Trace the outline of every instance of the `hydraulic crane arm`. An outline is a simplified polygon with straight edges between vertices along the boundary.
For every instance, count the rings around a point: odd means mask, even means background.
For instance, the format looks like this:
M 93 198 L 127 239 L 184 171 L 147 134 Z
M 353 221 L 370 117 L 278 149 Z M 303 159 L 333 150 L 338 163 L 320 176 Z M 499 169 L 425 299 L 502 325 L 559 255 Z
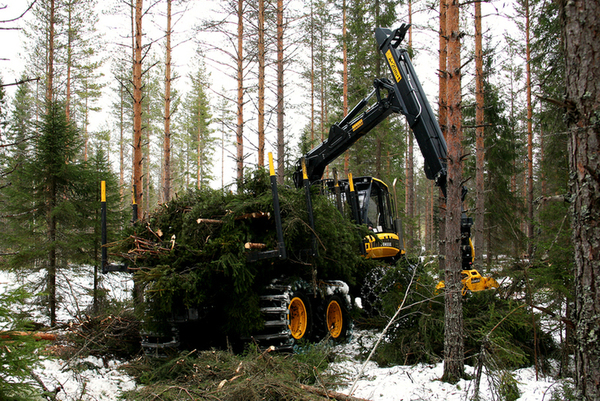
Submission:
M 333 161 L 347 150 L 361 137 L 369 132 L 392 113 L 400 111 L 399 106 L 392 83 L 389 79 L 375 79 L 373 91 L 354 107 L 352 111 L 340 122 L 331 126 L 328 138 L 304 156 L 308 178 L 311 183 L 321 179 L 326 167 Z M 299 161 L 294 176 L 294 180 L 297 187 L 301 185 L 302 176 L 301 169 L 301 161 Z M 373 96 L 377 96 L 377 102 L 358 117 L 359 113 L 366 107 L 369 101 Z M 382 89 L 387 91 L 387 96 L 383 97 Z
M 393 31 L 389 29 L 377 28 L 375 34 L 379 48 L 384 55 L 394 78 L 393 82 L 387 78 L 375 79 L 373 91 L 364 99 L 341 121 L 331 127 L 328 138 L 305 155 L 305 160 L 309 181 L 313 182 L 321 179 L 326 166 L 347 150 L 361 137 L 369 132 L 392 113 L 400 113 L 405 116 L 416 138 L 425 161 L 425 171 L 427 178 L 434 180 L 446 195 L 446 162 L 447 150 L 445 141 L 413 67 L 407 51 L 399 46 L 408 30 L 408 25 L 403 24 L 400 28 Z M 299 161 L 294 179 L 297 186 L 301 185 L 301 169 Z M 360 114 L 374 95 L 377 102 L 367 110 Z
M 393 31 L 385 28 L 377 28 L 375 32 L 376 39 L 380 50 L 384 55 L 394 79 L 394 89 L 401 104 L 401 112 L 407 119 L 417 141 L 425 162 L 425 171 L 427 178 L 435 181 L 446 196 L 446 184 L 447 170 L 446 165 L 447 149 L 445 141 L 434 114 L 423 90 L 406 49 L 401 48 L 400 45 L 410 25 L 403 24 L 400 28 Z

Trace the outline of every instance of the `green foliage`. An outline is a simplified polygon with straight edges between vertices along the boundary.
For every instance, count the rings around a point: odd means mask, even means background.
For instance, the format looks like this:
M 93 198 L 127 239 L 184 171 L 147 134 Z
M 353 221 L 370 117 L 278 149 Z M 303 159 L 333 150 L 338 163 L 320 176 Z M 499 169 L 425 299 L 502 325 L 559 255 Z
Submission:
M 180 400 L 182 390 L 195 399 L 216 398 L 223 400 L 318 400 L 323 398 L 311 394 L 300 388 L 300 384 L 331 387 L 335 384 L 335 376 L 325 371 L 332 354 L 330 350 L 320 345 L 307 346 L 305 352 L 293 356 L 278 354 L 261 353 L 251 349 L 242 356 L 222 351 L 209 351 L 184 353 L 170 360 L 143 360 L 129 366 L 129 370 L 144 386 L 137 390 L 129 392 L 123 398 L 127 400 L 144 400 L 157 394 L 164 400 Z
M 380 346 L 374 358 L 380 365 L 409 364 L 420 362 L 432 363 L 440 361 L 443 349 L 444 324 L 443 313 L 443 294 L 434 294 L 436 283 L 431 265 L 425 266 L 417 260 L 407 258 L 399 261 L 395 267 L 386 270 L 376 286 L 374 291 L 377 295 L 381 305 L 379 317 L 379 325 L 384 326 L 400 306 L 409 286 L 414 271 L 416 270 L 412 285 L 409 290 L 404 303 L 403 310 L 395 323 L 391 326 L 387 341 Z
M 417 269 L 415 280 L 405 303 L 406 310 L 402 313 L 390 331 L 387 342 L 381 345 L 376 355 L 376 361 L 383 365 L 439 362 L 442 358 L 444 346 L 444 313 L 443 294 L 433 295 L 436 282 L 432 271 L 420 264 L 400 261 L 397 267 L 388 270 L 378 283 L 377 289 L 379 293 L 381 305 L 380 314 L 380 326 L 384 325 L 400 305 L 413 269 Z M 502 298 L 497 290 L 487 290 L 468 294 L 463 300 L 463 308 L 466 358 L 473 358 L 480 350 L 482 341 L 488 341 L 487 351 L 493 355 L 497 367 L 505 369 L 529 366 L 534 363 L 534 331 L 531 312 L 523 303 Z M 539 315 L 535 315 L 538 354 L 550 356 L 555 350 L 555 345 L 549 333 L 545 332 L 539 320 Z
M 518 388 L 518 383 L 511 372 L 507 371 L 503 371 L 500 375 L 500 382 L 497 390 L 500 396 L 500 399 L 504 401 L 515 401 L 520 398 L 520 392 Z
M 0 373 L 0 399 L 14 401 L 35 399 L 36 390 L 31 376 L 31 372 L 39 362 L 39 351 L 45 346 L 45 342 L 38 341 L 31 335 L 16 334 L 21 333 L 28 329 L 28 322 L 21 313 L 15 313 L 15 310 L 20 310 L 30 296 L 22 288 L 0 294 L 0 323 L 2 327 L 2 332 L 0 336 Z
M 47 105 L 47 111 L 39 128 L 40 135 L 31 140 L 31 150 L 24 147 L 15 147 L 15 157 L 10 160 L 11 176 L 11 185 L 3 189 L 2 213 L 9 215 L 1 241 L 2 246 L 11 254 L 6 258 L 7 266 L 24 274 L 29 269 L 46 269 L 47 277 L 55 276 L 57 271 L 72 263 L 98 263 L 100 246 L 99 237 L 100 181 L 105 180 L 108 184 L 109 196 L 115 196 L 118 192 L 115 178 L 111 173 L 106 155 L 99 152 L 86 163 L 78 160 L 82 143 L 75 127 L 66 117 L 64 105 L 55 101 Z M 15 121 L 22 123 L 22 130 L 16 124 L 15 138 L 24 138 L 28 133 L 25 115 L 15 114 Z M 52 299 L 56 294 L 51 278 L 47 283 L 48 288 L 47 295 L 51 303 L 50 319 L 53 323 Z M 116 228 L 113 220 L 111 226 L 113 234 Z M 118 218 L 118 213 L 110 213 L 113 217 Z M 115 199 L 110 205 L 119 205 Z
M 215 334 L 246 334 L 261 328 L 262 324 L 257 297 L 266 284 L 278 277 L 297 277 L 312 283 L 314 269 L 320 279 L 338 279 L 353 284 L 360 260 L 360 232 L 355 225 L 341 215 L 327 198 L 314 192 L 312 196 L 315 220 L 318 256 L 312 258 L 310 250 L 312 240 L 303 190 L 279 187 L 284 239 L 288 256 L 286 260 L 271 259 L 255 262 L 247 262 L 248 251 L 243 247 L 245 243 L 263 243 L 269 249 L 276 249 L 277 243 L 269 179 L 264 170 L 258 170 L 251 176 L 246 177 L 245 184 L 236 195 L 208 189 L 189 191 L 162 206 L 146 220 L 135 225 L 131 236 L 119 245 L 124 254 L 132 248 L 136 239 L 141 238 L 153 244 L 153 251 L 139 252 L 132 262 L 141 268 L 136 278 L 145 284 L 150 328 L 161 327 L 177 313 L 185 313 L 187 308 L 201 308 L 220 322 L 214 328 Z M 212 219 L 220 222 L 206 222 L 201 219 Z
M 560 385 L 558 389 L 553 392 L 550 401 L 575 401 L 581 399 L 577 396 L 577 392 L 574 383 L 569 381 L 565 381 Z

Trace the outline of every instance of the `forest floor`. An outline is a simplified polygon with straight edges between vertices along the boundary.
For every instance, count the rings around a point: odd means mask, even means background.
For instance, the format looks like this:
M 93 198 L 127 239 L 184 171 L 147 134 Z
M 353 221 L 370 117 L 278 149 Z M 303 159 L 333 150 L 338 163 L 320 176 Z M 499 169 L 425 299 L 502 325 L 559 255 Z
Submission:
M 344 344 L 327 346 L 327 353 L 334 355 L 326 369 L 326 374 L 335 376 L 336 385 L 327 389 L 348 395 L 353 389 L 352 396 L 360 399 L 373 400 L 470 400 L 474 398 L 475 380 L 462 380 L 455 384 L 442 382 L 443 364 L 421 364 L 406 366 L 379 367 L 374 361 L 364 364 L 365 358 L 379 333 L 375 331 L 355 330 L 350 341 Z M 144 397 L 139 397 L 145 386 L 139 382 L 139 376 L 132 372 L 131 366 L 136 361 L 92 356 L 79 356 L 73 352 L 68 359 L 43 357 L 41 364 L 34 372 L 49 392 L 57 394 L 54 399 L 68 401 L 105 401 L 119 399 L 162 399 L 158 395 L 150 397 L 151 391 Z M 511 372 L 520 393 L 511 400 L 530 401 L 550 400 L 554 392 L 560 391 L 565 383 L 550 376 L 536 376 L 535 369 L 531 367 Z M 71 293 L 59 318 L 65 323 L 89 307 L 91 300 L 89 293 L 89 271 L 63 279 L 63 288 L 67 288 L 64 297 Z M 130 280 L 125 276 L 114 275 L 102 284 L 109 290 L 111 298 L 117 302 L 126 299 L 131 290 Z M 497 374 L 489 374 L 484 370 L 479 390 L 481 400 L 499 400 Z M 5 273 L 0 273 L 0 292 L 11 286 L 24 285 Z M 475 377 L 475 368 L 466 365 L 466 373 L 471 377 Z M 213 385 L 221 389 L 223 382 Z M 193 399 L 186 396 L 179 399 Z M 221 399 L 236 399 L 225 397 Z
M 138 383 L 125 367 L 131 362 L 122 360 L 104 360 L 97 357 L 90 356 L 70 361 L 69 365 L 62 359 L 45 359 L 36 373 L 50 391 L 58 390 L 56 399 L 67 401 L 103 401 L 114 400 L 122 396 L 128 399 L 162 399 L 158 398 L 139 398 L 133 395 L 142 390 L 144 386 Z M 441 400 L 456 401 L 473 399 L 475 384 L 475 380 L 461 380 L 454 385 L 440 381 L 443 371 L 443 363 L 405 366 L 380 367 L 369 361 L 357 382 L 352 396 L 360 399 L 371 400 Z M 328 370 L 337 374 L 343 384 L 329 390 L 348 395 L 352 389 L 354 381 L 363 367 L 362 351 L 365 341 L 370 342 L 377 333 L 369 331 L 358 331 L 349 343 L 335 346 L 332 351 L 339 356 L 339 361 L 329 364 Z M 561 382 L 549 377 L 540 377 L 536 380 L 535 369 L 531 367 L 512 372 L 516 380 L 520 394 L 515 400 L 524 401 L 536 401 L 551 400 L 553 392 L 559 390 Z M 494 378 L 484 373 L 480 387 L 480 400 L 497 400 L 499 395 L 492 391 Z M 474 367 L 466 366 L 467 374 L 474 376 Z M 186 386 L 180 383 L 181 389 Z

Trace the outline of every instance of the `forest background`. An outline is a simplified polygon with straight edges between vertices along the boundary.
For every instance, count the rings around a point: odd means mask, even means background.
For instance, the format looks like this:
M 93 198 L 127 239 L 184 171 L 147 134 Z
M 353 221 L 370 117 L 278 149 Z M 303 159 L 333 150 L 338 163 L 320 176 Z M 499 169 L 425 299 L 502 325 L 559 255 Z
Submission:
M 1 55 L 3 87 L 0 94 L 1 216 L 7 227 L 2 239 L 2 264 L 46 270 L 48 274 L 40 285 L 52 294 L 58 264 L 65 269 L 72 263 L 94 263 L 98 258 L 96 205 L 100 178 L 107 180 L 115 212 L 129 211 L 131 185 L 142 216 L 185 189 L 211 186 L 232 191 L 248 167 L 263 166 L 265 150 L 275 150 L 279 179 L 283 181 L 299 156 L 327 137 L 328 128 L 370 91 L 372 80 L 386 74 L 371 33 L 376 26 L 396 27 L 401 21 L 415 23 L 407 41 L 421 80 L 425 82 L 431 104 L 445 109 L 444 97 L 434 83 L 448 72 L 436 63 L 440 52 L 439 5 L 425 1 L 402 3 L 397 1 L 299 2 L 206 2 L 167 1 L 150 3 L 98 2 L 91 0 L 40 0 L 25 4 L 14 2 L 1 8 L 2 36 L 6 30 L 21 31 L 23 65 L 10 68 L 12 56 Z M 533 297 L 531 288 L 543 289 L 546 309 L 569 317 L 572 305 L 574 258 L 569 213 L 569 121 L 564 119 L 565 53 L 559 3 L 524 0 L 506 4 L 498 2 L 465 4 L 461 7 L 460 38 L 462 44 L 461 87 L 463 178 L 470 191 L 466 206 L 475 216 L 476 267 L 491 269 L 507 261 L 513 283 Z M 409 254 L 440 254 L 438 239 L 440 226 L 439 194 L 417 167 L 418 153 L 402 119 L 391 119 L 355 145 L 335 166 L 340 172 L 378 176 L 388 183 L 399 178 Z M 481 48 L 476 49 L 476 4 L 484 5 Z M 48 298 L 50 324 L 55 324 L 57 299 Z M 113 231 L 126 219 L 115 213 Z M 570 341 L 564 341 L 565 355 L 569 354 Z

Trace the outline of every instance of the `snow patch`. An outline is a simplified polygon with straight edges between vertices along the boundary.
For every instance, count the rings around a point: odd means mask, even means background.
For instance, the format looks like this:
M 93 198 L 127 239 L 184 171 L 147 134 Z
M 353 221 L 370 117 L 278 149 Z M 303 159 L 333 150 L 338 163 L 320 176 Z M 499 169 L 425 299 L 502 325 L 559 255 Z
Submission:
M 137 387 L 134 379 L 119 369 L 123 363 L 115 360 L 108 361 L 105 367 L 102 359 L 92 356 L 73 361 L 69 364 L 62 360 L 54 359 L 43 359 L 41 368 L 37 368 L 35 372 L 50 391 L 58 390 L 56 399 L 62 401 L 104 401 L 115 400 L 125 391 L 133 390 Z

